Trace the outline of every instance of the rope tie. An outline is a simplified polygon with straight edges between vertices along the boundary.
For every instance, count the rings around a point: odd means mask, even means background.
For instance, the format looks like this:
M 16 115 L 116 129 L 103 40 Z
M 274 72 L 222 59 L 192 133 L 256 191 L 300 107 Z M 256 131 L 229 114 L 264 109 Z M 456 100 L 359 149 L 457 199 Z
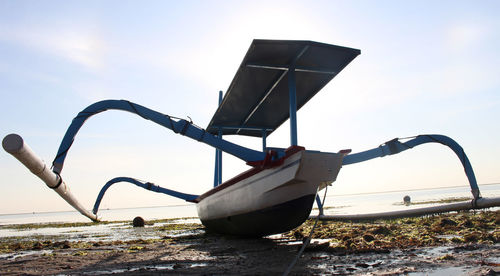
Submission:
M 283 276 L 287 276 L 291 271 L 302 254 L 305 249 L 309 244 L 311 240 L 313 234 L 319 220 L 320 215 L 319 213 L 317 217 L 314 224 L 306 240 L 303 244 L 299 252 L 295 257 L 293 261 L 290 264 L 287 269 L 283 274 Z M 328 186 L 325 187 L 325 192 L 323 198 L 321 206 L 323 206 L 325 202 Z

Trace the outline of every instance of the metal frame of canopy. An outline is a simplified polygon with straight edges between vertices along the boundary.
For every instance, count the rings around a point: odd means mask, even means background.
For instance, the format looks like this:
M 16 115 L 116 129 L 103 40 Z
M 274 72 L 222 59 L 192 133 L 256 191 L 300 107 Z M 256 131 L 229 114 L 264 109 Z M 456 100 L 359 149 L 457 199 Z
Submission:
M 266 138 L 285 121 L 290 118 L 290 143 L 292 147 L 298 145 L 297 124 L 297 111 L 356 57 L 361 50 L 309 41 L 291 40 L 253 40 L 223 99 L 221 91 L 219 95 L 219 106 L 207 127 L 207 131 L 219 137 L 230 134 L 262 137 L 262 149 L 266 151 Z M 222 183 L 222 151 L 217 148 L 215 162 L 214 187 Z
M 260 137 L 269 135 L 287 119 L 296 122 L 296 112 L 310 99 L 318 92 L 360 53 L 360 50 L 310 41 L 290 40 L 254 40 L 250 46 L 231 83 L 220 105 L 207 127 L 207 132 L 215 134 L 222 130 L 223 135 L 232 134 Z M 296 127 L 294 132 L 292 136 L 296 136 Z

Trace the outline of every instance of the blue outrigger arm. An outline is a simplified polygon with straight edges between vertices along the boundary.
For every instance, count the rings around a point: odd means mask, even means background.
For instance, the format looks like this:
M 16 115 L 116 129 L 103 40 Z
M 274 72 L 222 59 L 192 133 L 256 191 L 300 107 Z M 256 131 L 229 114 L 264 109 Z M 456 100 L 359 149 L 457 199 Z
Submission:
M 140 105 L 124 100 L 105 100 L 92 104 L 79 113 L 73 120 L 65 134 L 52 165 L 52 169 L 55 173 L 60 174 L 62 170 L 66 156 L 72 144 L 77 133 L 87 119 L 94 115 L 107 110 L 118 110 L 127 111 L 138 115 L 147 120 L 150 120 L 175 132 L 211 146 L 237 157 L 247 162 L 257 162 L 265 159 L 266 153 L 254 150 L 229 142 L 207 132 L 199 127 L 195 126 L 192 122 L 163 114 Z
M 175 197 L 185 200 L 189 202 L 194 202 L 198 195 L 187 194 L 168 189 L 159 186 L 149 182 L 144 183 L 136 179 L 128 177 L 116 177 L 107 182 L 103 187 L 100 192 L 97 198 L 93 208 L 93 214 L 97 215 L 100 203 L 105 193 L 110 186 L 116 183 L 121 182 L 127 182 L 131 183 L 148 190 L 169 195 Z
M 347 165 L 367 161 L 378 157 L 382 157 L 388 155 L 396 154 L 419 145 L 433 142 L 442 144 L 452 149 L 461 161 L 468 179 L 474 199 L 482 198 L 476 180 L 475 175 L 469 160 L 462 147 L 452 139 L 446 136 L 433 134 L 431 135 L 422 135 L 411 137 L 412 139 L 405 142 L 400 142 L 401 138 L 396 138 L 385 143 L 376 148 L 369 150 L 345 156 L 343 160 L 343 165 Z

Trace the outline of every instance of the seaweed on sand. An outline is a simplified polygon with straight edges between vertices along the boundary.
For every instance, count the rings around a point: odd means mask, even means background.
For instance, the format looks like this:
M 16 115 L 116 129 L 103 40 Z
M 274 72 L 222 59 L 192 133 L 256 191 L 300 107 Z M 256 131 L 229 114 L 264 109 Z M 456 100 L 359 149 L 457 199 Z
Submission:
M 352 252 L 364 252 L 383 251 L 398 248 L 405 248 L 427 246 L 438 246 L 450 244 L 463 244 L 470 243 L 495 244 L 500 241 L 500 211 L 469 211 L 414 218 L 406 218 L 390 220 L 378 220 L 370 222 L 357 223 L 353 222 L 324 222 L 314 231 L 312 239 L 329 239 L 329 251 Z M 299 240 L 308 235 L 313 225 L 313 220 L 309 220 L 301 226 L 283 235 L 286 237 Z

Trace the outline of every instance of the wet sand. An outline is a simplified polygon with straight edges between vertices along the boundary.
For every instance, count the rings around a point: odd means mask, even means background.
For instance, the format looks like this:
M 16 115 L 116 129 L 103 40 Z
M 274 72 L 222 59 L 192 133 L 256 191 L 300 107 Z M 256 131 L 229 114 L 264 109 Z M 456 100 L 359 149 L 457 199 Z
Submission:
M 156 237 L 146 239 L 124 240 L 97 240 L 64 240 L 39 236 L 24 240 L 13 237 L 1 240 L 0 275 L 50 275 L 54 274 L 71 275 L 119 274 L 136 275 L 181 274 L 206 275 L 281 275 L 296 256 L 314 222 L 309 221 L 302 226 L 285 234 L 255 239 L 241 238 L 205 233 L 202 226 L 180 223 L 155 232 Z M 479 275 L 495 275 L 500 269 L 500 230 L 500 211 L 475 213 L 471 212 L 410 219 L 364 223 L 335 222 L 324 224 L 319 224 L 313 235 L 313 242 L 307 247 L 290 274 L 295 275 L 402 275 L 434 275 Z M 188 235 L 178 234 L 184 232 Z

